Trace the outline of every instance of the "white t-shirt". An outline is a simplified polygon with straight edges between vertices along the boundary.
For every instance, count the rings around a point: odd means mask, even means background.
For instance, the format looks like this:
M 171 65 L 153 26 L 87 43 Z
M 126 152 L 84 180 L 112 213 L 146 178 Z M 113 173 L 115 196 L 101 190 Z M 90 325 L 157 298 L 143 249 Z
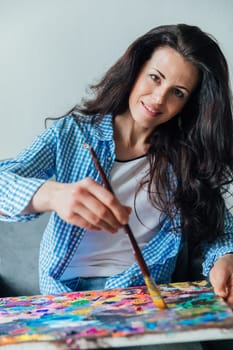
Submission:
M 131 244 L 128 236 L 122 228 L 117 233 L 112 234 L 102 231 L 86 231 L 84 236 L 68 267 L 63 274 L 61 279 L 64 280 L 76 277 L 101 277 L 110 276 L 119 273 L 128 268 L 135 262 L 135 260 Z M 152 206 L 148 198 L 146 189 L 141 189 L 137 195 L 135 205 L 134 203 L 135 193 L 138 185 L 147 172 L 149 167 L 148 158 L 145 156 L 128 161 L 115 161 L 111 174 L 110 182 L 115 194 L 122 204 L 129 206 L 133 208 L 130 218 L 129 224 L 141 250 L 158 230 L 161 212 Z M 134 204 L 136 208 L 136 214 L 134 208 Z

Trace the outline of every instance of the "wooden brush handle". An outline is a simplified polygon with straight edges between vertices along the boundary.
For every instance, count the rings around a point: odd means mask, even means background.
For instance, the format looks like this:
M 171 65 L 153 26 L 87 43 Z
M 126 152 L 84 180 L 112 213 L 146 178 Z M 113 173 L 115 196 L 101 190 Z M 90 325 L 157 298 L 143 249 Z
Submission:
M 127 224 L 123 226 L 123 227 L 125 231 L 128 235 L 130 239 L 134 251 L 135 257 L 139 265 L 143 275 L 148 277 L 150 276 L 150 272 L 147 266 L 140 249 L 135 238 L 133 233 L 129 225 Z M 104 185 L 109 191 L 115 195 L 113 190 L 103 170 L 95 152 L 91 146 L 89 146 L 89 149 L 96 167 L 104 184 Z

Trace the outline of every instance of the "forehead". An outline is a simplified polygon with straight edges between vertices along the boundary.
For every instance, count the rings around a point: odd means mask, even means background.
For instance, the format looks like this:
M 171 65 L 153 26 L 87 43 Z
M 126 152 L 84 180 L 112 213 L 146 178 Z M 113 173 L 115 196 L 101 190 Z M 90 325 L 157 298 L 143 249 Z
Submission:
M 157 70 L 163 74 L 167 80 L 171 79 L 172 83 L 189 85 L 187 87 L 191 88 L 195 85 L 197 81 L 199 76 L 197 67 L 182 56 L 179 52 L 172 48 L 167 46 L 163 46 L 165 47 L 160 47 L 155 50 L 149 60 L 145 63 L 144 68 L 145 69 Z

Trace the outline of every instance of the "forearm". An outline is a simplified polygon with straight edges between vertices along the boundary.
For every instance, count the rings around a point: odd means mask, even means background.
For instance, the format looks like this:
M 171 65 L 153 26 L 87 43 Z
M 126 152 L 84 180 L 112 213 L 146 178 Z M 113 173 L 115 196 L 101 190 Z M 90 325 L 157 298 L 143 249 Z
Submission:
M 31 214 L 49 212 L 55 210 L 56 195 L 57 195 L 63 184 L 59 183 L 55 181 L 47 181 L 36 191 L 32 198 L 25 209 L 23 210 L 21 214 Z
M 233 217 L 231 213 L 227 210 L 226 209 L 225 215 L 224 230 L 224 234 L 219 237 L 211 244 L 205 244 L 203 247 L 203 255 L 204 259 L 203 264 L 203 272 L 205 276 L 209 276 L 209 273 L 215 262 L 223 256 L 227 254 L 229 254 L 233 253 Z
M 34 195 L 38 190 L 46 181 L 46 180 L 33 177 L 28 178 L 26 177 L 20 176 L 11 171 L 5 171 L 0 173 L 0 210 L 1 220 L 6 221 L 25 221 L 29 220 L 35 217 L 33 213 L 33 217 L 29 215 L 23 216 L 22 212 L 31 200 Z
M 98 183 L 91 179 L 87 178 L 75 183 L 63 183 L 52 181 L 47 181 L 43 183 L 33 195 L 25 208 L 20 215 L 35 214 L 51 211 L 56 212 L 58 216 L 66 222 L 73 225 L 96 230 L 105 230 L 114 233 L 124 224 L 128 222 L 130 212 L 132 208 L 122 205 L 115 196 Z

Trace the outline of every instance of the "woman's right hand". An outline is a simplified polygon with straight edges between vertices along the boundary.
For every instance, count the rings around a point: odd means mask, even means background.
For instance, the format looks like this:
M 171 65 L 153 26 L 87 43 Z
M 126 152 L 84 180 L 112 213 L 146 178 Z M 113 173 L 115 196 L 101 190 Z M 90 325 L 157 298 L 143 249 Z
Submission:
M 82 227 L 91 230 L 104 230 L 114 234 L 118 229 L 128 222 L 130 211 L 131 213 L 131 208 L 121 204 L 117 198 L 110 192 L 98 183 L 90 178 L 85 178 L 85 179 L 75 183 L 60 183 L 52 181 L 46 182 L 35 194 L 31 201 L 30 206 L 32 208 L 26 207 L 27 211 L 34 212 L 54 211 L 65 221 L 70 224 Z

